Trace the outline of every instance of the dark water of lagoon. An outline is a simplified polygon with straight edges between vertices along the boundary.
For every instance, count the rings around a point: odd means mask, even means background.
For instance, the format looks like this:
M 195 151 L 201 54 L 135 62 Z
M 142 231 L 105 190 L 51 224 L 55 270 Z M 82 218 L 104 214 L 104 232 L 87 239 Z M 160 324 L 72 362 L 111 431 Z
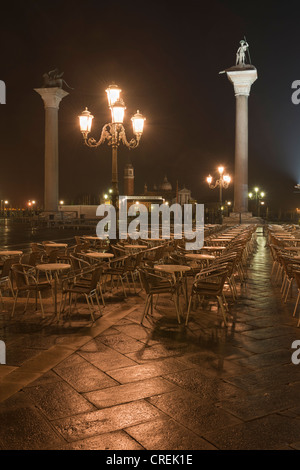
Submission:
M 15 222 L 8 219 L 0 219 L 0 249 L 21 249 L 25 250 L 30 248 L 30 243 L 35 241 L 39 243 L 46 240 L 66 242 L 70 245 L 75 244 L 75 236 L 88 235 L 96 236 L 96 223 L 95 225 L 95 229 L 87 228 L 74 229 L 70 228 L 63 229 L 42 227 L 33 227 L 28 223 Z

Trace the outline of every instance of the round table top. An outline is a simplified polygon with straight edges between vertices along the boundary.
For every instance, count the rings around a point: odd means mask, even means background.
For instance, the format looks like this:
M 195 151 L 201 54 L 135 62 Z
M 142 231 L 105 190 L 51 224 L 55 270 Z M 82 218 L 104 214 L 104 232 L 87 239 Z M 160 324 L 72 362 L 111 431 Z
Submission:
M 5 256 L 22 255 L 23 253 L 23 251 L 17 250 L 2 250 L 4 251 L 0 251 L 0 256 Z
M 147 249 L 147 246 L 145 245 L 135 245 L 127 244 L 129 245 L 124 245 L 124 248 L 129 249 Z
M 285 234 L 283 235 L 276 235 L 275 238 L 282 239 L 294 239 L 296 238 L 292 235 Z
M 87 256 L 93 258 L 99 259 L 110 258 L 114 257 L 114 254 L 110 253 L 97 252 L 93 252 L 91 253 L 85 253 L 84 256 Z
M 81 237 L 87 240 L 101 241 L 105 240 L 96 236 L 86 236 L 88 235 Z
M 200 249 L 203 250 L 208 250 L 212 251 L 217 250 L 223 250 L 227 248 L 223 246 L 204 246 Z
M 212 255 L 200 254 L 196 254 L 190 253 L 192 254 L 185 254 L 185 257 L 189 259 L 202 260 L 214 260 L 215 258 L 216 257 Z
M 191 269 L 189 266 L 183 265 L 158 265 L 154 266 L 155 271 L 156 270 L 170 273 L 183 272 L 189 271 Z
M 49 244 L 45 244 L 44 246 L 48 248 L 65 248 L 69 245 L 68 244 L 62 243 L 53 243 Z
M 143 239 L 144 241 L 149 242 L 164 242 L 170 240 L 167 238 L 149 238 L 147 239 Z
M 40 264 L 36 265 L 36 269 L 38 270 L 45 271 L 64 270 L 72 268 L 70 264 L 60 263 L 48 263 L 46 264 Z
M 300 247 L 299 246 L 295 247 L 294 246 L 292 247 L 286 247 L 284 248 L 288 251 L 300 251 Z

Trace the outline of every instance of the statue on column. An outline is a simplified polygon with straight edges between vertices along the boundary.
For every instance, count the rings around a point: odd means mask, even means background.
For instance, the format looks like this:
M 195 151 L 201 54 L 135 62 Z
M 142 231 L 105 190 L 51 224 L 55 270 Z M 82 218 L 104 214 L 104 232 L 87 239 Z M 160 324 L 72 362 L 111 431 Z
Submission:
M 43 74 L 43 83 L 42 87 L 44 88 L 48 88 L 57 87 L 62 88 L 63 84 L 65 84 L 68 88 L 72 89 L 65 81 L 62 77 L 64 73 L 65 72 L 59 72 L 58 68 Z
M 246 53 L 248 50 L 249 49 L 249 45 L 245 40 L 241 40 L 240 42 L 240 46 L 236 54 L 236 65 L 245 65 Z

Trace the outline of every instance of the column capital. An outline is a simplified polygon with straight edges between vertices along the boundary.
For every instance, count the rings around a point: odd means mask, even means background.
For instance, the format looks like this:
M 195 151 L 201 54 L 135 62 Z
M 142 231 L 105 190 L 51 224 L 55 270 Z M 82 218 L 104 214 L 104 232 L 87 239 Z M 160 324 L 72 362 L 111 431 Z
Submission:
M 256 81 L 257 77 L 257 71 L 255 67 L 250 68 L 234 67 L 230 68 L 232 69 L 227 69 L 226 72 L 229 81 L 233 83 L 234 88 L 235 96 L 243 95 L 245 96 L 249 96 L 252 84 Z
M 47 108 L 54 108 L 58 109 L 59 107 L 60 102 L 65 96 L 69 95 L 69 93 L 58 87 L 44 87 L 46 88 L 42 88 L 34 89 L 42 98 L 44 102 L 44 107 Z

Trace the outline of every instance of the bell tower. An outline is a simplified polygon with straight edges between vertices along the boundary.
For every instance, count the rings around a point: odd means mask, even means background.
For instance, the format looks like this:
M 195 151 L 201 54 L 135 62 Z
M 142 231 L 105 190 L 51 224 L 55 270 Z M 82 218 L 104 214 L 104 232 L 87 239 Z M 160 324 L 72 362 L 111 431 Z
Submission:
M 127 163 L 124 169 L 124 195 L 127 196 L 133 196 L 134 194 L 134 171 L 133 167 L 131 163 Z

